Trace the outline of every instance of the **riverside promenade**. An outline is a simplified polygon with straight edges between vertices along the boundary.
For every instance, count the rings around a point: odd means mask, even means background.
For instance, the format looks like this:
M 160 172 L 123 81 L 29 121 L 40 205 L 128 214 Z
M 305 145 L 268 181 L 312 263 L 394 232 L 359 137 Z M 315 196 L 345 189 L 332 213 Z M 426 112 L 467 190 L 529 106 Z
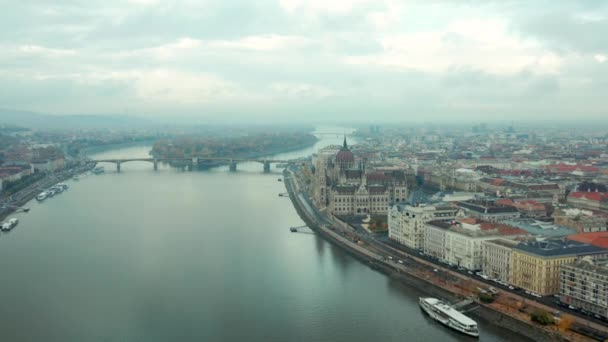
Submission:
M 439 296 L 455 301 L 465 298 L 472 298 L 478 307 L 468 314 L 486 321 L 503 326 L 517 333 L 538 341 L 590 341 L 599 340 L 553 326 L 541 326 L 531 322 L 529 316 L 532 311 L 541 309 L 551 313 L 555 310 L 542 304 L 502 290 L 499 299 L 494 304 L 481 304 L 477 299 L 478 288 L 487 288 L 488 284 L 483 283 L 421 258 L 393 247 L 375 239 L 368 234 L 358 234 L 352 227 L 321 211 L 312 204 L 306 190 L 302 188 L 298 180 L 297 167 L 290 167 L 284 171 L 284 182 L 296 210 L 309 227 L 327 240 L 340 247 L 361 261 L 371 267 L 405 283 L 423 290 L 431 295 Z M 573 321 L 582 326 L 601 332 L 607 331 L 607 327 L 573 317 Z

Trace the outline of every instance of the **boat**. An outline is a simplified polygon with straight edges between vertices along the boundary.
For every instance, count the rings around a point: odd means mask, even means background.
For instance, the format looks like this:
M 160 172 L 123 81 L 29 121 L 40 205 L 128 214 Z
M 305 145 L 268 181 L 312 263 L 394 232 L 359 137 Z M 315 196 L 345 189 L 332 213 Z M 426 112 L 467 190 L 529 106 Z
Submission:
M 419 304 L 422 310 L 432 318 L 446 326 L 462 333 L 474 337 L 479 337 L 479 331 L 476 322 L 470 318 L 458 311 L 448 304 L 436 298 L 426 297 L 419 297 Z
M 8 222 L 3 223 L 0 229 L 4 231 L 9 231 L 13 229 L 18 223 L 19 222 L 17 218 L 12 218 L 7 221 Z
M 96 167 L 91 171 L 95 174 L 100 174 L 105 172 L 105 170 L 103 166 L 98 166 Z
M 45 192 L 44 192 L 40 193 L 40 194 L 36 196 L 36 198 L 38 201 L 42 201 L 47 198 L 48 194 Z
M 280 178 L 278 178 L 278 181 L 281 182 L 283 180 Z

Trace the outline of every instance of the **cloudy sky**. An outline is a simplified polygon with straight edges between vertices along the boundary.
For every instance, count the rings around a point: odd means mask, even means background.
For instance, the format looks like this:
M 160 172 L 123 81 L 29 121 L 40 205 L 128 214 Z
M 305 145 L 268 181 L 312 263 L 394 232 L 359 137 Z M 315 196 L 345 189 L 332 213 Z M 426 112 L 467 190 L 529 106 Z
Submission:
M 383 119 L 388 120 L 502 119 L 507 120 L 567 118 L 594 119 L 608 117 L 608 1 L 564 1 L 354 0 L 107 0 L 0 0 L 0 108 L 67 114 L 120 114 L 162 116 L 189 116 L 212 119 L 277 118 L 355 120 Z

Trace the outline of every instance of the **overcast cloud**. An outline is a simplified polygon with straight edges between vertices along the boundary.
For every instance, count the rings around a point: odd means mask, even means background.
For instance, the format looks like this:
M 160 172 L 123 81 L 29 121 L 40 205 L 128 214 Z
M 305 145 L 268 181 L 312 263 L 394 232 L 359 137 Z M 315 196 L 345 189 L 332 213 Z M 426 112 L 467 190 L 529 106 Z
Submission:
M 166 1 L 159 0 L 53 1 L 38 0 L 0 1 L 0 107 L 63 114 L 110 114 L 194 116 L 212 119 L 273 118 L 359 120 L 470 119 L 595 119 L 608 117 L 608 1 L 501 1 L 293 0 L 196 0 Z

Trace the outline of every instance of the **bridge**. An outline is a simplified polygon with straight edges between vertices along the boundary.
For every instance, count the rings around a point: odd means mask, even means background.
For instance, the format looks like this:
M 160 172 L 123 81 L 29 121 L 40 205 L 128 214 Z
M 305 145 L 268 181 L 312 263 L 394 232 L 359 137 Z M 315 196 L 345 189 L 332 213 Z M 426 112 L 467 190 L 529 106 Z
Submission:
M 167 163 L 176 162 L 186 166 L 191 170 L 196 166 L 199 167 L 201 162 L 213 162 L 228 163 L 230 171 L 237 171 L 237 163 L 244 162 L 255 162 L 263 164 L 263 172 L 270 172 L 270 168 L 271 164 L 293 164 L 297 162 L 294 160 L 263 159 L 249 158 L 214 157 L 213 157 L 195 157 L 191 158 L 124 158 L 102 159 L 94 159 L 88 160 L 85 162 L 94 164 L 101 163 L 115 163 L 117 172 L 121 172 L 121 164 L 128 162 L 149 162 L 153 164 L 154 170 L 158 170 L 158 163 L 163 162 Z

